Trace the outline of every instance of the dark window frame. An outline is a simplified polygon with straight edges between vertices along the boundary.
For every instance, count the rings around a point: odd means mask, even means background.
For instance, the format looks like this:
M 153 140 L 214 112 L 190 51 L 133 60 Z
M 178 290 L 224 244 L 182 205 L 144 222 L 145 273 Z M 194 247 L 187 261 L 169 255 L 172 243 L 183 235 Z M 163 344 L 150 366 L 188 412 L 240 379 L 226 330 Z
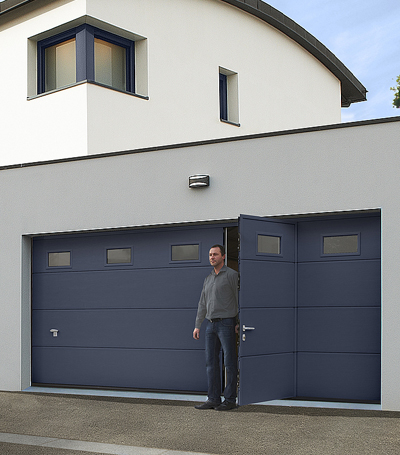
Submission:
M 192 242 L 187 242 L 171 243 L 169 249 L 170 253 L 168 254 L 170 255 L 169 262 L 171 264 L 194 263 L 201 263 L 202 258 L 201 257 L 201 242 L 199 241 L 194 241 Z M 178 259 L 173 259 L 173 247 L 177 247 L 175 246 L 197 246 L 198 248 L 198 258 L 196 259 L 184 259 L 176 260 Z
M 329 234 L 321 234 L 321 252 L 320 254 L 321 258 L 339 257 L 354 256 L 361 256 L 361 232 L 360 231 L 356 232 L 349 232 Z M 348 237 L 350 236 L 357 236 L 357 252 L 341 252 L 329 253 L 325 253 L 324 246 L 324 238 L 344 237 Z
M 126 52 L 126 92 L 135 93 L 135 42 L 117 35 L 97 28 L 87 24 L 82 25 L 42 40 L 37 43 L 37 56 L 38 60 L 37 71 L 37 78 L 38 84 L 37 88 L 38 94 L 46 93 L 45 86 L 45 50 L 50 47 L 71 39 L 76 39 L 76 84 L 84 81 L 96 83 L 95 78 L 94 43 L 94 39 L 97 38 L 124 48 Z M 111 86 L 106 87 L 121 91 Z M 105 84 L 98 83 L 100 86 Z
M 281 258 L 283 257 L 283 253 L 282 251 L 283 245 L 282 241 L 283 237 L 282 234 L 276 233 L 269 233 L 258 231 L 256 233 L 256 238 L 255 242 L 256 248 L 256 256 L 263 256 Z M 258 240 L 259 242 L 259 236 L 271 237 L 275 238 L 279 238 L 279 248 L 280 252 L 279 253 L 265 252 L 260 252 L 258 249 L 259 245 Z
M 70 250 L 63 250 L 61 251 L 46 251 L 46 265 L 45 269 L 48 270 L 70 269 L 72 269 L 72 251 Z M 53 254 L 59 254 L 62 253 L 69 253 L 69 265 L 50 265 L 50 255 Z
M 219 88 L 220 110 L 220 120 L 228 121 L 228 100 L 227 79 L 227 75 L 224 74 L 220 72 L 219 75 Z
M 133 245 L 129 245 L 131 246 L 106 246 L 104 250 L 104 261 L 105 259 L 104 266 L 107 267 L 129 267 L 133 266 L 134 262 L 134 250 Z M 131 258 L 129 262 L 108 262 L 108 251 L 111 250 L 130 250 L 130 256 Z

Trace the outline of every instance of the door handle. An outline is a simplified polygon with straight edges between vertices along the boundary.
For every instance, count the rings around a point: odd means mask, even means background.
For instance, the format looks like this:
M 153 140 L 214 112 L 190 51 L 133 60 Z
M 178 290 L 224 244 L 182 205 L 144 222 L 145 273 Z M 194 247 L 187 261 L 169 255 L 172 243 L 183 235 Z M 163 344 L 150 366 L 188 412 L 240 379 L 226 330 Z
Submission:
M 59 330 L 57 329 L 50 329 L 51 334 L 52 332 L 53 337 L 57 337 L 58 333 Z
M 243 326 L 243 332 L 245 332 L 247 330 L 255 330 L 255 327 L 248 327 L 244 325 Z

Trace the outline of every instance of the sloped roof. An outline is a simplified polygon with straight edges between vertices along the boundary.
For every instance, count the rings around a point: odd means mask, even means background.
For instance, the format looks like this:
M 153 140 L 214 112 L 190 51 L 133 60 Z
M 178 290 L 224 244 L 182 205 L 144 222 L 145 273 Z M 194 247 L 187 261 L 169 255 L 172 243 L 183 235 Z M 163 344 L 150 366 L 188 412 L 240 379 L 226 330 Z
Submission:
M 221 0 L 245 11 L 259 18 L 282 32 L 295 41 L 316 58 L 336 76 L 341 82 L 342 107 L 348 107 L 352 103 L 366 100 L 366 96 L 367 90 L 361 83 L 341 61 L 319 41 L 312 35 L 291 19 L 273 7 L 261 0 Z
M 316 58 L 340 80 L 341 84 L 342 107 L 348 107 L 352 103 L 366 100 L 366 89 L 361 83 L 341 61 L 319 41 L 302 27 L 279 11 L 268 4 L 261 0 L 221 0 L 257 17 L 280 31 L 299 44 Z M 37 0 L 4 0 L 0 5 L 0 15 L 18 7 Z

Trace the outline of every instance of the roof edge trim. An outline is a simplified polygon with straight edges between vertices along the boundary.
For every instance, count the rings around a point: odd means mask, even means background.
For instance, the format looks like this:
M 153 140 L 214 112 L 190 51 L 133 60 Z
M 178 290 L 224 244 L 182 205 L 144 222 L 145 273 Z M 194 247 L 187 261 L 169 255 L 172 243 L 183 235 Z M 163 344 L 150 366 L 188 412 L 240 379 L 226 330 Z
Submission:
M 332 130 L 391 123 L 400 122 L 400 115 L 394 117 L 390 117 L 368 120 L 363 120 L 352 122 L 317 126 L 288 130 L 283 130 L 266 133 L 261 133 L 239 136 L 228 137 L 191 142 L 171 144 L 159 146 L 154 146 L 143 148 L 110 152 L 106 152 L 89 155 L 83 155 L 72 157 L 33 162 L 29 162 L 17 164 L 5 165 L 0 166 L 0 172 L 5 170 L 18 169 L 71 162 L 84 161 L 143 153 L 156 152 L 175 149 L 210 145 L 233 142 L 262 139 L 266 138 L 319 132 Z

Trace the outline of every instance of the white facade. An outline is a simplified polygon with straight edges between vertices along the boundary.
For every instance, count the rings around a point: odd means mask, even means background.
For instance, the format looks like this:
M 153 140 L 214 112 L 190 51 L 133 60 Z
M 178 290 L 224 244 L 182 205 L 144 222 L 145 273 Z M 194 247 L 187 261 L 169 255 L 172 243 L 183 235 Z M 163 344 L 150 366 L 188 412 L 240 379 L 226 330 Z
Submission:
M 1 110 L 2 138 L 0 164 L 3 165 L 180 143 L 336 123 L 340 122 L 341 86 L 339 79 L 318 60 L 296 42 L 260 19 L 220 0 L 116 0 L 112 2 L 102 0 L 36 1 L 0 16 L 0 52 L 4 60 L 13 63 L 0 75 L 2 104 L 8 107 Z M 42 96 L 37 97 L 37 41 L 83 23 L 88 23 L 136 41 L 136 91 L 146 99 L 91 84 L 83 83 Z M 237 73 L 237 126 L 219 121 L 218 68 Z

